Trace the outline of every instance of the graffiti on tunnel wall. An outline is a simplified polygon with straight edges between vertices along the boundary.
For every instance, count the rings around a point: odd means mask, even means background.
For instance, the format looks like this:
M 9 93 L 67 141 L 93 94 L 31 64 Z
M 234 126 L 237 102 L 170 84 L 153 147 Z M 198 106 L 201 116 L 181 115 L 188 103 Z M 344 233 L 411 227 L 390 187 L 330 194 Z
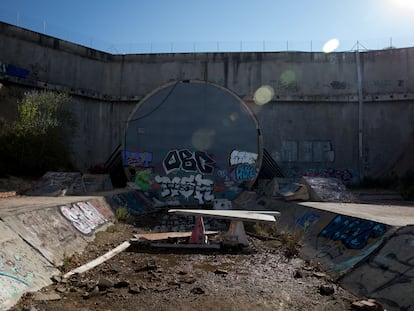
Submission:
M 180 150 L 173 150 L 169 151 L 163 161 L 163 166 L 167 175 L 178 170 L 181 170 L 189 172 L 199 172 L 203 174 L 209 174 L 213 173 L 215 162 L 206 152 L 202 151 L 198 151 L 192 152 L 187 149 Z
M 180 177 L 175 177 L 171 178 L 167 176 L 156 176 L 155 181 L 160 185 L 161 189 L 161 195 L 163 198 L 168 197 L 172 198 L 174 197 L 181 196 L 188 200 L 190 198 L 196 199 L 200 205 L 206 202 L 211 202 L 215 197 L 213 192 L 214 190 L 214 182 L 208 179 L 204 179 L 200 173 L 196 175 L 192 175 Z
M 124 166 L 141 167 L 145 168 L 150 167 L 151 163 L 152 163 L 153 155 L 151 152 L 133 152 L 123 150 L 122 155 Z

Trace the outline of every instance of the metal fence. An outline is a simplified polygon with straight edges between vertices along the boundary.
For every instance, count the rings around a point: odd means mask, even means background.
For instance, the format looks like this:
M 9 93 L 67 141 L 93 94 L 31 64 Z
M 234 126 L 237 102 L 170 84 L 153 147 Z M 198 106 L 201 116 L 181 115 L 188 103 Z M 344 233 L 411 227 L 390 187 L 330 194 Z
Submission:
M 54 37 L 88 47 L 113 54 L 137 54 L 160 53 L 231 52 L 277 52 L 288 51 L 311 52 L 322 52 L 326 41 L 320 40 L 269 40 L 247 41 L 220 41 L 198 42 L 193 41 L 183 42 L 147 42 L 118 44 L 112 43 L 84 34 L 73 32 L 62 27 L 21 15 L 20 14 L 2 9 L 0 12 L 0 21 L 33 31 Z M 350 40 L 340 41 L 338 47 L 335 51 L 340 52 L 357 50 L 377 50 L 393 48 L 414 47 L 414 35 L 411 37 L 396 37 L 370 38 L 355 38 L 355 40 Z

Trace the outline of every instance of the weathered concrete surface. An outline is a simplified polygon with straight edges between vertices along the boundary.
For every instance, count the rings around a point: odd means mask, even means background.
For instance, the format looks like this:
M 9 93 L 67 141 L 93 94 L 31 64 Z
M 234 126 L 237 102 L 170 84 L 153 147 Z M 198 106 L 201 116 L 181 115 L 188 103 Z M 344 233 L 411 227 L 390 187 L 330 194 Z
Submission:
M 278 230 L 293 232 L 302 241 L 301 256 L 319 264 L 345 287 L 361 297 L 375 298 L 385 307 L 389 310 L 411 310 L 414 306 L 414 298 L 412 291 L 414 280 L 413 270 L 414 264 L 414 206 L 337 203 L 319 202 L 286 203 L 279 200 L 262 198 L 257 201 L 254 209 L 271 209 L 280 211 L 281 215 L 278 226 Z
M 380 303 L 392 310 L 397 307 L 408 309 L 414 306 L 414 298 L 409 291 L 412 286 L 413 253 L 414 237 L 413 227 L 414 219 L 414 207 L 389 205 L 329 203 L 323 202 L 286 202 L 277 199 L 259 196 L 252 192 L 245 192 L 234 202 L 240 204 L 232 207 L 261 210 L 276 210 L 281 212 L 278 229 L 294 232 L 301 238 L 303 244 L 301 255 L 313 262 L 318 263 L 344 286 L 359 295 L 376 298 Z M 4 286 L 0 287 L 0 303 L 10 307 L 23 292 L 37 289 L 48 284 L 50 275 L 57 271 L 50 262 L 58 265 L 66 252 L 81 251 L 96 230 L 102 228 L 113 219 L 113 210 L 120 207 L 127 207 L 128 211 L 143 212 L 142 200 L 134 191 L 122 189 L 95 196 L 75 197 L 28 197 L 8 198 L 0 200 L 0 230 L 5 234 L 0 238 L 1 244 L 0 253 L 3 264 L 0 268 L 0 280 Z M 24 262 L 28 257 L 31 261 L 27 263 L 28 270 L 16 270 L 16 263 Z M 31 276 L 24 271 L 34 271 L 33 283 L 28 286 L 26 280 L 20 277 Z M 8 274 L 15 270 L 23 272 L 16 277 Z
M 82 197 L 77 196 L 59 197 L 31 197 L 25 196 L 0 199 L 0 309 L 5 310 L 14 305 L 22 294 L 28 291 L 36 291 L 45 286 L 51 284 L 51 276 L 61 273 L 55 267 L 62 265 L 65 257 L 83 251 L 88 242 L 93 239 L 96 232 L 104 229 L 114 221 L 114 211 L 124 205 L 118 205 L 115 199 L 123 198 L 131 191 L 123 189 Z
M 406 226 L 399 229 L 386 239 L 381 247 L 364 261 L 360 263 L 357 267 L 344 276 L 339 282 L 344 286 L 353 289 L 356 294 L 365 297 L 371 297 L 380 301 L 390 310 L 414 310 L 414 299 L 413 295 L 414 283 L 414 226 Z
M 326 211 L 329 211 L 336 214 L 341 214 L 356 217 L 386 224 L 392 226 L 405 226 L 414 224 L 414 205 L 410 204 L 404 205 L 402 203 L 398 204 L 367 204 L 345 203 L 321 202 L 304 202 L 297 204 L 304 206 Z
M 94 232 L 99 228 L 105 228 L 105 224 L 112 223 L 114 216 L 110 208 L 105 206 L 105 203 L 98 199 L 82 201 L 76 200 L 72 197 L 72 202 L 67 204 L 60 204 L 57 206 L 31 211 L 26 211 L 16 215 L 4 217 L 3 221 L 28 243 L 35 248 L 47 259 L 56 266 L 62 265 L 65 256 L 69 256 L 77 252 L 81 252 L 87 244 L 93 237 Z
M 24 292 L 32 291 L 36 291 L 52 283 L 50 277 L 54 275 L 58 275 L 59 271 L 33 248 L 29 245 L 17 234 L 8 227 L 6 223 L 0 221 L 0 310 L 6 310 L 14 305 L 19 299 Z
M 6 24 L 0 22 L 0 59 L 3 65 L 12 65 L 28 72 L 25 77 L 16 77 L 7 72 L 0 72 L 0 78 L 4 85 L 1 92 L 6 92 L 10 85 L 17 85 L 68 91 L 73 95 L 70 107 L 78 121 L 78 127 L 72 138 L 73 160 L 76 166 L 83 170 L 91 166 L 104 162 L 123 138 L 125 123 L 130 112 L 140 100 L 154 90 L 172 81 L 194 80 L 207 81 L 229 89 L 253 108 L 257 116 L 264 139 L 264 146 L 289 176 L 316 176 L 341 178 L 344 182 L 354 182 L 359 180 L 361 173 L 368 176 L 379 177 L 392 173 L 402 174 L 409 169 L 414 169 L 412 158 L 413 151 L 412 137 L 414 130 L 414 83 L 410 71 L 414 66 L 414 48 L 360 52 L 364 108 L 362 116 L 363 158 L 358 155 L 358 95 L 356 52 L 332 53 L 311 53 L 291 52 L 269 53 L 196 53 L 174 54 L 114 55 L 90 49 L 68 42 Z M 265 85 L 272 87 L 276 95 L 266 105 L 256 105 L 254 101 L 256 91 Z M 0 109 L 0 113 L 9 114 L 11 109 Z

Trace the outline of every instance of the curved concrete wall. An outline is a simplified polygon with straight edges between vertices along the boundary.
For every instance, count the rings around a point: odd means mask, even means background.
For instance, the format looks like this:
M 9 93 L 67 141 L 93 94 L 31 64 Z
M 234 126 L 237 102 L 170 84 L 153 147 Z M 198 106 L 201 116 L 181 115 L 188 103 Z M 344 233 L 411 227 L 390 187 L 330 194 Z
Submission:
M 121 141 L 124 124 L 129 113 L 141 99 L 155 89 L 168 82 L 180 80 L 200 80 L 215 83 L 233 91 L 255 111 L 263 133 L 264 146 L 287 172 L 293 175 L 329 176 L 334 175 L 347 176 L 348 181 L 358 180 L 360 172 L 365 175 L 380 176 L 393 172 L 402 173 L 414 166 L 410 159 L 413 151 L 414 127 L 414 80 L 411 75 L 414 64 L 414 48 L 361 52 L 325 53 L 291 52 L 267 53 L 212 53 L 113 55 L 83 47 L 78 45 L 6 24 L 0 22 L 0 81 L 27 86 L 69 91 L 73 96 L 72 106 L 78 117 L 79 123 L 78 132 L 74 133 L 73 156 L 76 165 L 82 169 L 103 161 Z M 253 100 L 256 90 L 263 85 L 270 85 L 276 94 L 268 104 L 261 106 L 255 105 Z M 358 93 L 360 85 L 364 104 L 362 112 L 362 158 L 359 153 L 358 126 L 359 122 Z M 357 76 L 357 55 L 360 55 L 361 84 Z M 96 144 L 97 137 L 101 143 Z

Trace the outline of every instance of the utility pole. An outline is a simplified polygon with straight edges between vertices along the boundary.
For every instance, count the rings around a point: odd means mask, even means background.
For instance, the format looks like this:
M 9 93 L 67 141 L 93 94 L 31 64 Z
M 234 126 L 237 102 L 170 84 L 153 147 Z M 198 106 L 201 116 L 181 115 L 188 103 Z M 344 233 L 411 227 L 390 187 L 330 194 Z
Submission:
M 363 140 L 363 103 L 362 80 L 362 75 L 360 59 L 359 42 L 357 42 L 357 50 L 355 51 L 357 72 L 357 77 L 358 99 L 358 159 L 359 165 L 360 181 L 362 181 L 364 177 L 364 163 Z

